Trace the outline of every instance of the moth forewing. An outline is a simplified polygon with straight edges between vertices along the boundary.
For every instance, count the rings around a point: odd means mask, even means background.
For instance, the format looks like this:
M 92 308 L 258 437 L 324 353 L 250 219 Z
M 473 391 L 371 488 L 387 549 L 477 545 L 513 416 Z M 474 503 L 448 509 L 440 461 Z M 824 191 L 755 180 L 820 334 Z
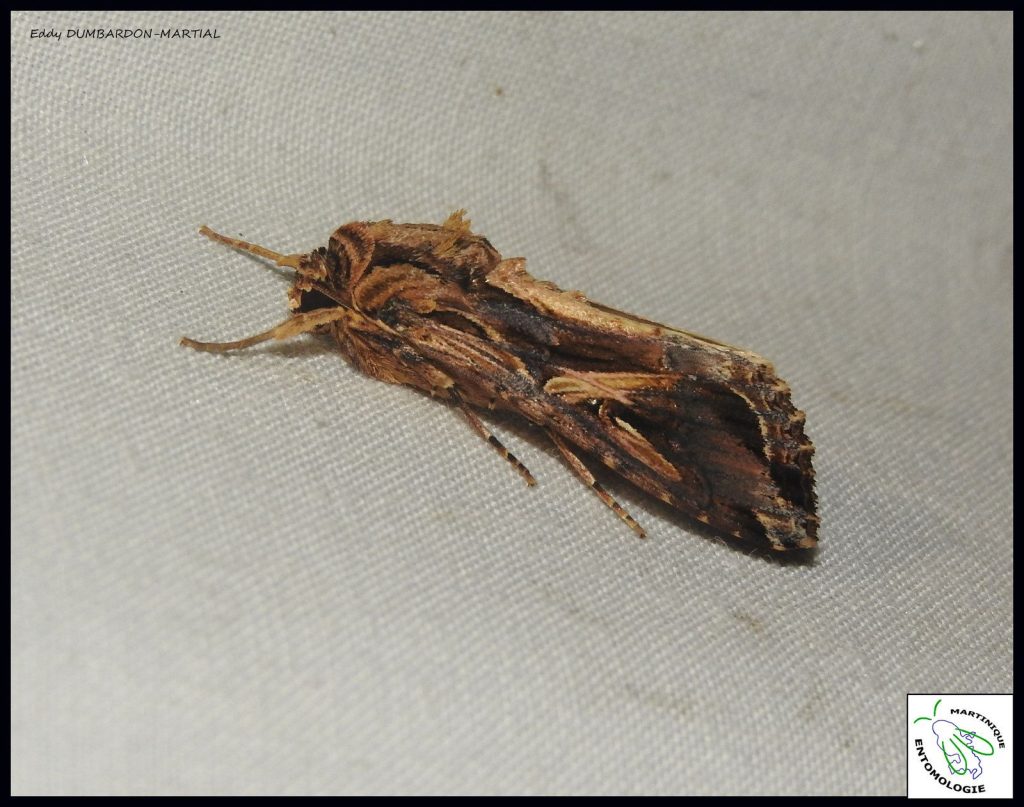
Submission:
M 504 259 L 457 211 L 443 225 L 355 222 L 339 227 L 326 247 L 302 256 L 286 256 L 203 229 L 204 235 L 295 269 L 297 275 L 288 299 L 294 314 L 279 326 L 249 339 L 225 343 L 183 342 L 203 350 L 228 350 L 309 331 L 330 332 L 343 353 L 362 371 L 381 380 L 418 387 L 457 405 L 473 427 L 532 484 L 533 477 L 480 422 L 471 407 L 499 408 L 515 413 L 544 429 L 573 471 L 640 536 L 644 531 L 593 477 L 586 458 L 596 459 L 632 483 L 716 531 L 781 551 L 815 547 L 818 522 L 813 488 L 812 445 L 803 432 L 804 415 L 792 405 L 789 387 L 777 377 L 771 364 L 755 354 L 603 306 L 528 275 L 523 258 Z

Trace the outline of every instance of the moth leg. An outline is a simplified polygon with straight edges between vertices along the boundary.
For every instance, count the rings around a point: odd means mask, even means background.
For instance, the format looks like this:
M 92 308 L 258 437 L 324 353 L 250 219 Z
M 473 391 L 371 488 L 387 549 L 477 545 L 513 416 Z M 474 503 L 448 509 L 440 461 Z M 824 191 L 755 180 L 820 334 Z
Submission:
M 611 509 L 641 538 L 646 538 L 646 534 L 643 529 L 607 491 L 603 488 L 579 457 L 572 450 L 558 434 L 548 429 L 548 434 L 570 466 L 583 482 L 593 489 L 599 498 Z
M 275 339 L 280 340 L 311 331 L 320 326 L 343 319 L 349 314 L 347 308 L 334 308 L 320 309 L 294 315 L 284 322 L 265 332 L 236 341 L 220 343 L 202 342 L 183 337 L 180 341 L 181 345 L 208 352 L 223 352 L 245 348 L 266 341 Z
M 464 415 L 476 432 L 495 448 L 498 453 L 508 461 L 525 480 L 528 486 L 534 486 L 537 482 L 529 471 L 486 427 L 476 414 L 452 388 L 449 393 L 453 401 L 457 404 Z
M 285 255 L 246 241 L 229 237 L 218 233 L 203 224 L 199 231 L 204 236 L 214 241 L 220 242 L 240 251 L 247 252 L 274 261 L 277 266 L 299 270 L 301 260 L 304 256 L 299 254 Z

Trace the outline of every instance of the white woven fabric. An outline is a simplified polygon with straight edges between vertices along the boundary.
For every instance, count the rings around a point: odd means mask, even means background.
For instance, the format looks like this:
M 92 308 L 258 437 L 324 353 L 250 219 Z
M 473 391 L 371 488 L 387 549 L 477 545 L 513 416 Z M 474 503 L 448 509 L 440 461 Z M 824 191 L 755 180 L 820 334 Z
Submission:
M 904 702 L 907 691 L 1007 691 L 1012 688 L 1012 17 L 1008 14 L 15 13 L 12 17 L 12 790 L 29 793 L 905 793 Z M 284 319 L 286 281 L 259 263 L 198 237 L 200 223 L 289 252 L 312 249 L 345 220 L 439 221 L 459 206 L 505 256 L 526 255 L 531 272 L 604 303 L 761 352 L 790 383 L 816 446 L 822 548 L 809 566 L 765 561 L 699 536 L 625 483 L 613 489 L 651 535 L 641 543 L 585 489 L 531 428 L 489 420 L 541 482 L 531 490 L 443 403 L 364 377 L 316 338 L 219 357 L 179 348 L 177 338 L 236 339 Z M 32 29 L 216 28 L 219 40 L 32 39 Z

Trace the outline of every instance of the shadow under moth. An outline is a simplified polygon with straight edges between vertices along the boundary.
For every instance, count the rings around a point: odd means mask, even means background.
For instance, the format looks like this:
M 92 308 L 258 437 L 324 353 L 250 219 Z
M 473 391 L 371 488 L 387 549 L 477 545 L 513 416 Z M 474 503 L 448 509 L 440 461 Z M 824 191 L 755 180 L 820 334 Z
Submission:
M 234 342 L 210 343 L 183 338 L 182 345 L 218 353 L 310 332 L 330 334 L 346 357 L 362 372 L 387 382 L 413 386 L 453 403 L 473 426 L 532 486 L 535 478 L 484 425 L 474 408 L 500 409 L 520 415 L 545 431 L 572 470 L 642 538 L 643 529 L 595 479 L 584 458 L 596 459 L 622 477 L 716 532 L 778 551 L 814 548 L 818 524 L 812 463 L 813 445 L 804 433 L 804 415 L 792 405 L 789 386 L 777 377 L 771 364 L 754 353 L 605 307 L 528 275 L 523 258 L 503 259 L 485 237 L 474 234 L 460 209 L 440 225 L 356 221 L 337 228 L 326 246 L 305 254 L 285 255 L 201 228 L 207 238 L 262 257 L 296 272 L 288 297 L 291 317 L 269 331 Z

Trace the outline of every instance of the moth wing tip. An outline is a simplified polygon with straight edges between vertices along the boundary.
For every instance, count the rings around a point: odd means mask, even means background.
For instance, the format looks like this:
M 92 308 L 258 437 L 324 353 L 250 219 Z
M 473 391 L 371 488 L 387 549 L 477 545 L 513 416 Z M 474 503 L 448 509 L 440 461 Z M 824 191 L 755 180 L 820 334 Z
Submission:
M 806 551 L 816 549 L 818 545 L 818 541 L 816 537 L 809 535 L 805 535 L 796 541 L 794 549 Z

